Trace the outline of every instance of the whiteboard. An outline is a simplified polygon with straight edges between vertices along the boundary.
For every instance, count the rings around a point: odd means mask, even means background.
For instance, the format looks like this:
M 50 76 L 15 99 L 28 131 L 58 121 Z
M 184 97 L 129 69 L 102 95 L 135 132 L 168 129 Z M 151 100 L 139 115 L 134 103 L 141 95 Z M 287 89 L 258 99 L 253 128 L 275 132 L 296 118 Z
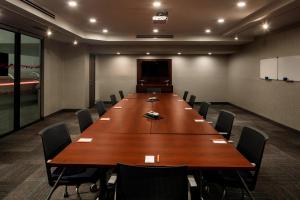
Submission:
M 260 60 L 260 77 L 261 79 L 265 79 L 267 76 L 270 79 L 278 79 L 278 59 L 276 58 L 269 58 L 271 59 L 266 59 Z
M 278 78 L 279 80 L 283 80 L 285 77 L 292 81 L 300 81 L 300 56 L 291 56 L 287 57 L 280 57 L 278 60 Z

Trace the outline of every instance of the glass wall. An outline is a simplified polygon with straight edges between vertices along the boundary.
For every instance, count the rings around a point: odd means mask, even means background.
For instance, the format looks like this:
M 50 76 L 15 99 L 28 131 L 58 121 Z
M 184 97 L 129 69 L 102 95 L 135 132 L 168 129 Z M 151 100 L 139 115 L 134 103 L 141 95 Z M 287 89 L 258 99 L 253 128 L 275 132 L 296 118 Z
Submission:
M 0 29 L 0 135 L 2 135 L 13 130 L 14 128 L 14 62 L 15 54 L 14 56 L 15 48 L 15 33 Z
M 41 116 L 40 111 L 40 83 L 41 61 L 41 51 L 42 43 L 41 39 L 32 37 L 15 32 L 11 32 L 6 30 L 0 29 L 0 136 L 12 131 L 16 130 L 40 119 Z
M 39 39 L 24 35 L 21 35 L 21 60 L 20 83 L 20 125 L 21 127 L 28 124 L 40 119 L 40 75 L 41 53 L 41 40 Z

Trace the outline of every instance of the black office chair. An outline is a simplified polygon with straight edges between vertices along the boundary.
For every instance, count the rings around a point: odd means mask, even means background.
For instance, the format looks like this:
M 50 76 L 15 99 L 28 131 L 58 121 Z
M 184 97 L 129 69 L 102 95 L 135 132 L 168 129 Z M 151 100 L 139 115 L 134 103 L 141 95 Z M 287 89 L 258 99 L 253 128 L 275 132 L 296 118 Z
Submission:
M 123 99 L 125 97 L 123 91 L 121 90 L 120 89 L 119 94 L 121 99 Z
M 117 168 L 116 193 L 116 199 L 119 200 L 142 200 L 140 199 L 147 200 L 188 200 L 188 184 L 189 182 L 191 187 L 196 187 L 196 182 L 192 176 L 187 177 L 187 167 L 144 167 L 130 166 L 118 164 Z M 110 182 L 108 182 L 114 184 L 116 181 Z
M 64 197 L 68 197 L 68 193 L 67 186 L 76 186 L 76 191 L 79 196 L 79 186 L 84 183 L 94 183 L 90 188 L 91 191 L 94 192 L 97 190 L 97 186 L 95 184 L 99 178 L 100 171 L 96 168 L 69 167 L 63 168 L 65 167 L 51 167 L 47 161 L 51 160 L 67 146 L 71 143 L 71 139 L 67 127 L 64 123 L 57 123 L 46 128 L 42 130 L 39 134 L 41 135 L 44 153 L 45 163 L 49 186 L 53 187 L 58 178 L 64 169 L 64 172 L 60 180 L 56 186 L 65 185 L 65 190 Z M 53 188 L 53 192 L 54 190 L 57 188 Z
M 118 103 L 117 100 L 116 96 L 114 94 L 110 95 L 110 97 L 112 106 Z
M 190 92 L 186 91 L 185 91 L 183 96 L 183 100 L 186 101 L 187 99 L 188 93 Z
M 188 103 L 191 107 L 194 107 L 195 102 L 196 98 L 196 96 L 195 95 L 191 95 Z
M 100 118 L 106 111 L 106 109 L 104 104 L 103 101 L 99 100 L 101 101 L 97 101 L 95 104 L 96 109 L 99 116 Z
M 147 93 L 161 93 L 162 91 L 162 89 L 160 88 L 148 88 L 146 89 Z
M 236 115 L 233 113 L 225 110 L 221 110 L 219 113 L 219 114 L 215 127 L 216 130 L 228 140 L 230 139 L 232 127 L 233 125 L 234 119 Z
M 209 107 L 209 103 L 205 102 L 202 102 L 199 109 L 198 113 L 205 119 L 206 119 Z
M 87 109 L 84 109 L 80 110 L 75 113 L 77 116 L 79 123 L 79 125 L 81 133 L 87 129 L 92 123 L 93 125 L 93 122 L 92 117 L 90 113 Z
M 221 182 L 224 188 L 223 197 L 224 199 L 226 196 L 226 187 L 231 187 L 245 189 L 240 179 L 239 174 L 245 182 L 248 187 L 250 191 L 254 191 L 256 184 L 259 172 L 266 143 L 269 138 L 268 135 L 261 131 L 251 127 L 244 127 L 241 134 L 237 147 L 237 150 L 251 162 L 255 167 L 254 171 L 244 170 L 238 170 L 239 176 L 236 171 L 220 171 L 219 173 L 221 178 Z

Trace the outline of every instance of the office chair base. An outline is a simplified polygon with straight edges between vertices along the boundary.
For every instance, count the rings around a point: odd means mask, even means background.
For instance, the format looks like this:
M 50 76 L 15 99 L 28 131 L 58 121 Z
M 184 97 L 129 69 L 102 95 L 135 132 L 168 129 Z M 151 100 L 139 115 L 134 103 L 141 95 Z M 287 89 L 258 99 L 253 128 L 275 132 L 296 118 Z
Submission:
M 69 196 L 67 186 L 65 186 L 64 198 L 68 198 Z

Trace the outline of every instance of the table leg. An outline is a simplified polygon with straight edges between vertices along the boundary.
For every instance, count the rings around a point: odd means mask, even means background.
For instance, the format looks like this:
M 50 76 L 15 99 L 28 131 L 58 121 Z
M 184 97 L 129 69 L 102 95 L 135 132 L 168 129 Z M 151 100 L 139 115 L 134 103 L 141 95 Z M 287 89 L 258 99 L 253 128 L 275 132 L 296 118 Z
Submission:
M 240 171 L 236 171 L 236 172 L 240 179 L 246 191 L 251 199 L 254 200 L 255 199 L 251 192 L 250 191 L 247 185 L 242 177 L 239 172 Z

